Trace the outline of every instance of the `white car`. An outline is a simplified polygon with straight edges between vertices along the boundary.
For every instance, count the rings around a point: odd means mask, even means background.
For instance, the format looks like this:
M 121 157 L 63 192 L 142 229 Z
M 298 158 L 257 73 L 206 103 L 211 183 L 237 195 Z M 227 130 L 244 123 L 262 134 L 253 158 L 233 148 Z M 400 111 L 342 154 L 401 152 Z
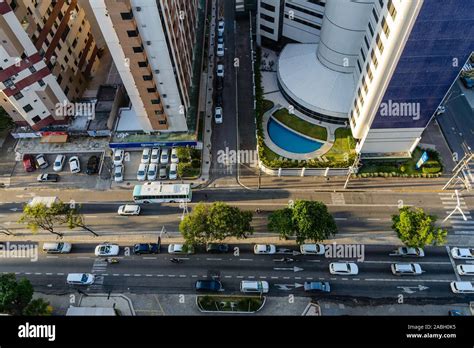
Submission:
M 358 267 L 355 263 L 347 262 L 336 262 L 334 263 L 330 263 L 329 268 L 329 270 L 331 274 L 340 275 L 357 275 L 358 273 Z
M 224 55 L 225 50 L 224 49 L 224 44 L 222 43 L 223 44 L 218 44 L 217 47 L 217 56 L 219 57 L 223 57 Z
M 115 167 L 114 172 L 114 181 L 117 182 L 123 182 L 124 178 L 123 176 L 124 170 L 124 169 L 123 165 L 119 165 Z
M 124 150 L 122 149 L 115 149 L 114 152 L 113 162 L 115 166 L 122 165 L 124 158 Z
M 451 289 L 453 293 L 474 293 L 474 286 L 472 282 L 462 281 L 454 281 L 450 283 Z
M 217 76 L 220 77 L 224 77 L 224 65 L 222 64 L 218 64 L 217 67 Z
M 35 159 L 36 159 L 37 166 L 41 169 L 46 169 L 49 165 L 48 161 L 46 159 L 44 154 L 40 154 L 38 155 L 37 155 Z
M 137 180 L 140 181 L 144 181 L 146 180 L 146 176 L 148 169 L 148 164 L 145 164 L 141 163 L 137 172 Z
M 222 35 L 224 33 L 225 27 L 225 22 L 222 18 L 220 21 L 219 19 L 218 26 L 218 34 Z
M 178 175 L 177 172 L 177 165 L 176 163 L 172 163 L 170 166 L 169 175 L 169 179 L 172 180 L 176 180 Z
M 177 148 L 172 148 L 171 155 L 171 163 L 179 163 L 178 150 Z
M 67 156 L 62 155 L 58 155 L 55 160 L 53 166 L 53 170 L 56 172 L 61 172 L 63 169 L 65 163 L 66 157 Z
M 316 255 L 323 255 L 325 252 L 325 248 L 323 244 L 303 244 L 300 246 L 300 250 L 301 254 Z
M 80 165 L 80 161 L 78 157 L 76 156 L 74 156 L 70 158 L 69 161 L 70 172 L 74 174 L 79 173 L 80 173 L 81 170 Z
M 414 247 L 399 247 L 396 251 L 397 255 L 404 257 L 424 257 L 424 252 L 422 248 Z
M 222 107 L 216 107 L 215 110 L 215 123 L 218 124 L 222 124 L 223 122 L 223 111 Z
M 95 255 L 98 256 L 117 256 L 119 253 L 119 246 L 115 244 L 110 244 L 107 243 L 103 244 L 99 244 L 95 249 Z
M 401 276 L 402 275 L 419 275 L 423 273 L 423 272 L 420 265 L 416 263 L 412 263 L 400 264 L 396 263 L 391 265 L 392 274 Z
M 141 209 L 139 205 L 129 204 L 125 205 L 123 205 L 118 208 L 118 215 L 123 216 L 136 216 L 140 215 L 140 213 Z
M 471 265 L 463 264 L 457 266 L 457 271 L 459 275 L 474 275 L 474 265 L 470 264 Z
M 151 149 L 149 148 L 145 148 L 142 153 L 141 162 L 143 164 L 148 164 L 150 161 L 151 153 Z
M 169 160 L 169 149 L 165 148 L 166 149 L 162 149 L 162 150 L 160 158 L 160 163 L 163 164 L 168 164 Z
M 244 293 L 260 293 L 260 294 L 264 293 L 268 293 L 269 289 L 269 285 L 267 281 L 262 281 L 242 280 L 240 286 L 240 291 Z
M 451 254 L 454 259 L 474 259 L 474 249 L 466 248 L 459 248 L 455 247 L 451 249 Z
M 168 247 L 168 253 L 171 254 L 190 254 L 194 253 L 194 251 L 192 247 L 188 247 L 188 249 L 186 253 L 184 250 L 184 245 L 182 244 L 170 244 Z
M 153 148 L 152 152 L 151 153 L 151 163 L 154 164 L 158 164 L 160 159 L 160 149 L 158 148 Z
M 268 244 L 270 245 L 262 244 L 256 244 L 254 247 L 254 254 L 274 254 L 276 253 L 276 249 L 275 245 Z
M 94 283 L 94 275 L 89 273 L 69 273 L 67 277 L 67 284 L 74 285 L 90 285 Z
M 148 180 L 151 181 L 155 181 L 157 177 L 158 165 L 156 164 L 150 164 L 148 168 L 147 175 Z

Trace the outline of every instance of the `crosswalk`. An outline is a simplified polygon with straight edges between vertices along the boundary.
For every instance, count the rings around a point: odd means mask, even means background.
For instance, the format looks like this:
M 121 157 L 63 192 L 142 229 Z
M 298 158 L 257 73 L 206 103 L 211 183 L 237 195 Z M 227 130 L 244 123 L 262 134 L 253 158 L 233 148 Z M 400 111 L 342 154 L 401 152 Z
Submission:
M 106 273 L 108 263 L 105 259 L 97 258 L 96 258 L 93 264 L 91 273 L 95 275 L 94 284 L 90 286 L 90 289 L 95 290 L 103 289 L 102 288 L 104 281 L 104 277 L 102 274 Z
M 459 195 L 460 207 L 466 218 L 465 221 L 460 211 L 456 211 L 449 219 L 454 235 L 470 235 L 474 237 L 474 221 L 472 217 L 468 207 L 463 197 Z M 439 196 L 442 202 L 446 215 L 450 214 L 457 206 L 457 199 L 455 194 L 451 192 L 444 193 L 439 193 Z

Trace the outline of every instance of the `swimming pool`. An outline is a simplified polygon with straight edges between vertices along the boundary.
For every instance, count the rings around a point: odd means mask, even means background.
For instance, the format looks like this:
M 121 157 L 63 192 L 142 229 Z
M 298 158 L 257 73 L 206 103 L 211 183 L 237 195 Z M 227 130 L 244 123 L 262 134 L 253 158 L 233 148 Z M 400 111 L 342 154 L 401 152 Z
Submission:
M 303 137 L 296 133 L 284 127 L 272 118 L 270 118 L 268 122 L 268 133 L 273 143 L 282 149 L 289 152 L 300 154 L 308 153 L 316 151 L 322 147 L 323 143 Z

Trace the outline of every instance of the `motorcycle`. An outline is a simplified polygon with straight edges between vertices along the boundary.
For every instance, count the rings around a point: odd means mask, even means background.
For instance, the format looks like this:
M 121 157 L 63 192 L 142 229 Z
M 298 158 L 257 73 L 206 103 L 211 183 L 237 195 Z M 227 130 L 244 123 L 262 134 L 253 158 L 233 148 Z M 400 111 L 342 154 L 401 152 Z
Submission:
M 106 263 L 107 261 L 110 265 L 111 264 L 119 263 L 119 260 L 116 258 L 112 258 L 110 259 L 106 259 Z
M 178 263 L 178 264 L 183 262 L 184 261 L 178 258 L 172 258 L 169 260 L 173 263 Z

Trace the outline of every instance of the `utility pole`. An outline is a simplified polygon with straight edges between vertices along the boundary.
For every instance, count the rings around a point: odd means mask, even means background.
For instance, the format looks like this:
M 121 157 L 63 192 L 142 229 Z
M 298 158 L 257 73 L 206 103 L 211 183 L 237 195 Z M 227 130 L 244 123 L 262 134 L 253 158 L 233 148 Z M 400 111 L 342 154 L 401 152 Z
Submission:
M 470 161 L 474 158 L 474 154 L 469 151 L 465 155 L 461 161 L 456 165 L 452 172 L 453 173 L 451 177 L 444 187 L 443 186 L 443 190 L 446 190 L 453 182 L 453 181 L 457 179 L 458 180 L 454 183 L 462 182 L 462 183 L 468 191 L 471 188 L 469 182 L 464 178 L 463 177 L 462 171 L 468 168 Z
M 360 155 L 361 154 L 357 153 L 355 160 L 353 164 L 349 169 L 349 170 L 346 181 L 345 182 L 344 189 L 347 189 L 351 176 L 356 173 L 359 167 L 360 159 Z

